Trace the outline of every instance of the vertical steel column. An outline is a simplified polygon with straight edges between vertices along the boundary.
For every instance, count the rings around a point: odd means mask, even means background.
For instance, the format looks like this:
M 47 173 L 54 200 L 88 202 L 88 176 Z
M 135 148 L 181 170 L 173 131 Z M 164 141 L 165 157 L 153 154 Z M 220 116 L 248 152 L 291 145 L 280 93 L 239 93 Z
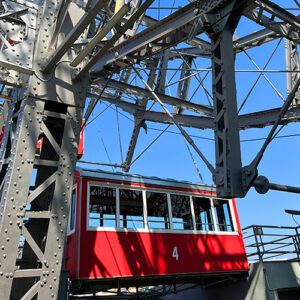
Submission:
M 191 80 L 191 68 L 193 60 L 193 57 L 189 56 L 184 56 L 183 59 L 182 69 L 180 75 L 180 81 L 178 85 L 177 93 L 176 97 L 178 98 L 186 101 L 188 96 L 189 88 Z M 179 108 L 174 107 L 174 112 L 177 113 L 182 113 L 182 109 L 177 109 Z
M 13 282 L 13 278 L 19 275 L 22 271 L 18 270 L 16 263 L 18 256 L 20 237 L 24 234 L 23 229 L 24 212 L 28 203 L 27 201 L 32 172 L 36 146 L 38 139 L 40 128 L 40 122 L 42 121 L 43 101 L 36 101 L 32 97 L 27 97 L 21 103 L 16 120 L 13 120 L 16 124 L 13 141 L 9 157 L 7 158 L 9 162 L 6 171 L 2 184 L 3 184 L 1 199 L 1 210 L 2 216 L 0 228 L 1 245 L 0 252 L 0 284 L 1 296 L 3 300 L 10 299 L 11 287 Z M 30 276 L 35 273 L 32 269 Z M 34 247 L 36 243 L 33 241 Z
M 155 91 L 163 94 L 165 93 L 165 87 L 166 77 L 169 59 L 170 53 L 170 49 L 167 49 L 162 52 L 159 65 L 159 69 L 157 79 L 157 83 Z
M 176 97 L 181 99 L 183 100 L 187 100 L 189 88 L 191 80 L 191 69 L 193 58 L 192 56 L 184 56 L 183 59 L 184 59 L 180 76 L 180 81 L 178 85 L 177 95 Z
M 6 99 L 6 101 L 5 99 L 1 108 L 0 117 L 0 133 L 2 129 L 6 120 L 8 111 L 9 109 L 9 105 L 10 101 Z
M 136 103 L 140 106 L 140 110 L 138 115 L 135 115 L 135 123 L 133 131 L 129 145 L 126 157 L 123 168 L 124 171 L 127 172 L 129 171 L 131 163 L 137 142 L 140 131 L 141 128 L 145 125 L 143 117 L 144 112 L 145 112 L 147 106 L 148 100 L 147 98 L 144 98 Z M 153 88 L 155 84 L 156 72 L 156 68 L 158 64 L 158 60 L 152 60 L 154 61 L 149 61 L 147 62 L 147 66 L 151 68 L 148 76 L 148 80 L 147 81 L 150 87 Z
M 296 43 L 286 39 L 285 41 L 286 57 L 286 61 L 287 79 L 287 94 L 289 94 L 292 90 L 299 77 L 299 54 L 297 49 L 297 45 Z M 294 106 L 299 104 L 299 90 L 296 94 L 292 104 Z
M 36 41 L 34 66 L 35 75 L 24 77 L 21 88 L 15 89 L 15 93 L 8 117 L 10 121 L 6 129 L 1 154 L 1 210 L 2 217 L 0 227 L 0 282 L 1 300 L 57 299 L 64 253 L 68 215 L 73 183 L 76 159 L 87 86 L 87 77 L 75 82 L 72 78 L 73 70 L 66 61 L 72 61 L 76 55 L 72 50 L 68 49 L 60 62 L 55 65 L 49 74 L 40 73 L 41 66 L 48 55 L 49 44 L 54 29 L 55 19 L 59 10 L 61 2 L 46 0 L 41 8 L 38 21 L 39 33 Z M 69 16 L 63 24 L 58 40 L 59 45 L 85 12 L 72 2 L 69 11 Z M 40 145 L 40 155 L 36 156 L 38 140 L 42 141 Z M 86 38 L 86 31 L 81 37 Z M 20 244 L 24 245 L 21 249 Z
M 239 124 L 237 108 L 235 73 L 234 69 L 235 65 L 232 37 L 240 16 L 239 11 L 230 12 L 230 16 L 223 28 L 216 33 L 211 35 L 212 57 L 212 78 L 214 102 L 215 142 L 216 170 L 216 174 L 214 180 L 216 184 L 218 196 L 223 197 L 242 197 L 244 194 L 242 180 L 242 170 L 239 133 Z

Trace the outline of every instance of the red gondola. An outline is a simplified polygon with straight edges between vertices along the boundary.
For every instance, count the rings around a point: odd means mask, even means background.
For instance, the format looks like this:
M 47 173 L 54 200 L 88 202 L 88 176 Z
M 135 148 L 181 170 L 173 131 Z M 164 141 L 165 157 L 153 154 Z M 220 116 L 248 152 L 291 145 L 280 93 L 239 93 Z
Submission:
M 234 199 L 222 199 L 215 197 L 215 187 L 199 184 L 117 173 L 112 173 L 95 170 L 77 169 L 75 178 L 77 183 L 74 187 L 69 220 L 66 253 L 66 266 L 70 271 L 71 280 L 78 287 L 97 285 L 116 286 L 133 284 L 135 286 L 144 283 L 183 282 L 194 280 L 198 278 L 211 278 L 223 276 L 240 276 L 247 273 L 248 267 L 236 206 Z

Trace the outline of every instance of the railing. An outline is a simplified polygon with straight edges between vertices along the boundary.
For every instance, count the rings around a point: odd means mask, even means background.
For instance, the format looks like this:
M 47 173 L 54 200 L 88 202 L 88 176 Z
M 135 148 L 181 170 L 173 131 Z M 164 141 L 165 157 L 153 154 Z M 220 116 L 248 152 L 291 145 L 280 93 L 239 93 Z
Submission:
M 291 261 L 300 261 L 300 226 L 296 227 L 280 226 L 253 225 L 247 227 L 243 229 L 243 236 L 245 244 L 247 256 L 249 260 L 260 261 L 265 261 L 275 259 L 281 259 Z

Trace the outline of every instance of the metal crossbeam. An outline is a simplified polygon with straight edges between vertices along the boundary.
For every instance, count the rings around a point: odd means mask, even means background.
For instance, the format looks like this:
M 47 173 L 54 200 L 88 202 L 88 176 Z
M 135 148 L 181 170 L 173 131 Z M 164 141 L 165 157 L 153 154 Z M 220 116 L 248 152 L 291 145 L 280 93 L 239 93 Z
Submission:
M 158 95 L 163 102 L 170 105 L 175 106 L 179 108 L 190 110 L 195 112 L 204 114 L 208 115 L 212 115 L 212 109 L 204 105 L 197 104 L 185 101 L 181 99 L 163 94 L 158 93 Z M 119 82 L 114 80 L 110 80 L 107 84 L 107 88 L 110 89 L 137 96 L 147 97 L 149 100 L 154 98 L 150 91 L 140 87 L 124 83 Z M 104 87 L 106 82 L 104 80 L 100 80 L 96 83 L 98 83 L 99 87 Z
M 101 0 L 96 0 L 89 11 L 85 13 L 79 21 L 70 32 L 67 36 L 56 49 L 46 64 L 43 70 L 46 73 L 50 72 L 59 61 L 82 33 L 86 30 L 88 26 L 95 17 L 104 6 L 105 5 L 105 1 Z
M 254 9 L 250 11 L 246 11 L 244 15 L 248 18 L 265 27 L 284 37 L 297 43 L 299 43 L 299 35 L 300 23 L 297 17 L 286 11 L 270 1 L 266 0 L 255 0 L 253 5 Z M 271 14 L 271 18 L 267 16 L 263 13 L 267 13 Z

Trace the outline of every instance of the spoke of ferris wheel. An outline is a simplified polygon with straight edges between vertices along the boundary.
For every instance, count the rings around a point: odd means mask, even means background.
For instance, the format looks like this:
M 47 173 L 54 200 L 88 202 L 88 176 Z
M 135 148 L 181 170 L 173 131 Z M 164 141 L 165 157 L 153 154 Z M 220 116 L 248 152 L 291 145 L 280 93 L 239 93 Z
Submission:
M 257 83 L 262 75 L 262 73 L 260 73 L 253 85 L 249 91 L 247 95 L 241 105 L 238 111 L 239 114 L 241 110 L 245 104 L 252 92 Z M 270 56 L 267 61 L 262 70 L 263 71 L 265 70 L 269 63 L 272 58 L 277 50 L 282 40 L 282 37 L 276 45 Z
M 255 167 L 256 168 L 261 160 L 266 149 L 268 145 L 269 145 L 273 138 L 274 134 L 282 119 L 286 113 L 294 98 L 296 92 L 299 88 L 300 84 L 300 77 L 295 84 L 293 90 L 291 91 L 279 112 L 277 119 L 271 129 L 263 145 L 262 145 L 261 149 L 257 154 L 253 161 L 252 161 L 250 165 Z
M 177 127 L 182 134 L 183 136 L 194 149 L 206 165 L 210 171 L 213 175 L 215 174 L 215 170 L 214 168 L 209 162 L 203 154 L 198 148 L 195 144 L 194 142 L 184 129 L 183 129 L 175 119 L 174 117 L 168 110 L 163 103 L 156 94 L 147 83 L 135 68 L 136 67 L 132 66 L 133 69 L 137 74 L 140 79 L 146 87 L 151 93 L 155 99 L 161 106 L 169 117 Z
M 262 71 L 262 75 L 267 81 L 271 86 L 277 94 L 283 101 L 285 100 L 283 96 L 281 94 L 276 88 L 265 74 L 263 70 L 261 70 L 255 62 L 247 52 L 248 51 L 244 50 L 243 51 L 247 56 L 256 68 L 260 71 Z
M 212 101 L 211 103 L 210 98 L 213 102 L 213 97 L 209 92 L 203 83 L 207 76 L 208 76 L 209 72 L 207 72 L 203 78 L 202 81 L 200 75 L 200 73 L 198 76 L 201 81 L 200 82 L 200 84 L 205 93 L 207 100 L 210 106 L 213 106 Z M 195 61 L 193 58 L 193 62 L 196 68 L 197 68 L 197 66 Z M 191 98 L 190 101 L 192 100 Z

